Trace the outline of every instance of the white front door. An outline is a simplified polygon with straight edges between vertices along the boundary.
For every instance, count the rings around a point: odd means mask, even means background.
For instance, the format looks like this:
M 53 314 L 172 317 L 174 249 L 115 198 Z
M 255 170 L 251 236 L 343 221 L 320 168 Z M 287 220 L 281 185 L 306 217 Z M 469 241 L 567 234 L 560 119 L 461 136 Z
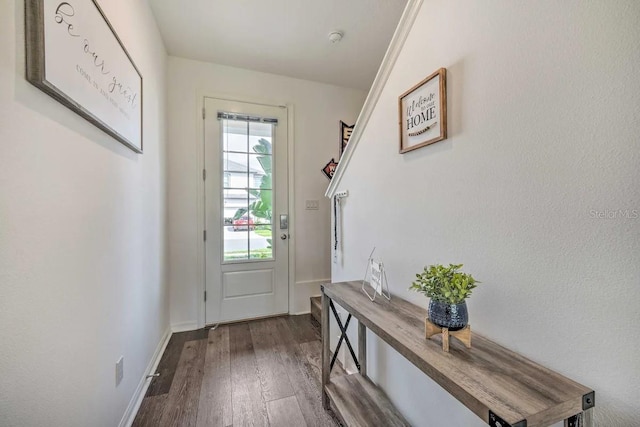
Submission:
M 205 112 L 205 213 L 207 234 L 205 244 L 206 282 L 206 324 L 288 313 L 288 167 L 287 108 L 209 98 L 204 99 Z

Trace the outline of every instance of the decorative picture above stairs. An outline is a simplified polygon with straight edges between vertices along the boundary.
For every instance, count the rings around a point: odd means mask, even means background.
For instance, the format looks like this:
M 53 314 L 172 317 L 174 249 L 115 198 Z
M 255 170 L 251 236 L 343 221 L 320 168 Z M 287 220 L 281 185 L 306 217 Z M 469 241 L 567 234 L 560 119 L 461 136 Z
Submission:
M 339 143 L 340 153 L 340 158 L 344 152 L 355 125 L 348 125 L 344 122 L 340 120 L 340 139 Z M 333 157 L 324 167 L 322 171 L 329 180 L 331 180 L 337 167 L 338 164 Z

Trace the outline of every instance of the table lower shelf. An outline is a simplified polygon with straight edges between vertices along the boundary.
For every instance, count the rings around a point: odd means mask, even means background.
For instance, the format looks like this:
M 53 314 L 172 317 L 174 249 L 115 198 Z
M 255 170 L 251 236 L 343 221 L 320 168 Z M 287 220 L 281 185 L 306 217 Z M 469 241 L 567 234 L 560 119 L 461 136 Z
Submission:
M 390 426 L 411 426 L 393 405 L 384 393 L 367 378 L 358 373 L 331 378 L 331 383 L 326 385 L 325 390 L 338 416 L 345 425 L 349 427 Z

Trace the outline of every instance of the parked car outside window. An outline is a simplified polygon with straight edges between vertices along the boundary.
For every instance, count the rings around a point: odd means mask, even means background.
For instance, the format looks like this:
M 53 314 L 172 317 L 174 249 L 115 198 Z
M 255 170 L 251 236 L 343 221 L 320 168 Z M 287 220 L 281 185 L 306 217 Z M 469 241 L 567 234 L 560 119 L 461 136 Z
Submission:
M 255 225 L 253 219 L 248 216 L 249 215 L 245 215 L 237 219 L 233 220 L 233 231 L 244 230 L 250 229 L 251 230 L 255 230 Z

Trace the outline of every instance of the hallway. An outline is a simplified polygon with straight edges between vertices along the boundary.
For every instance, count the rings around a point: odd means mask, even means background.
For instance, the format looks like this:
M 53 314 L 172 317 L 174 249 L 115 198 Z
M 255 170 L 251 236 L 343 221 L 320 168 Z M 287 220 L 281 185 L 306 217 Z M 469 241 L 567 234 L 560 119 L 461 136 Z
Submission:
M 312 322 L 310 315 L 271 318 L 220 326 L 213 330 L 204 329 L 173 334 L 158 367 L 159 377 L 153 379 L 134 422 L 134 426 L 333 426 L 339 425 L 333 415 L 322 410 L 320 393 L 321 345 L 318 324 Z M 344 372 L 336 365 L 334 371 L 336 376 Z

